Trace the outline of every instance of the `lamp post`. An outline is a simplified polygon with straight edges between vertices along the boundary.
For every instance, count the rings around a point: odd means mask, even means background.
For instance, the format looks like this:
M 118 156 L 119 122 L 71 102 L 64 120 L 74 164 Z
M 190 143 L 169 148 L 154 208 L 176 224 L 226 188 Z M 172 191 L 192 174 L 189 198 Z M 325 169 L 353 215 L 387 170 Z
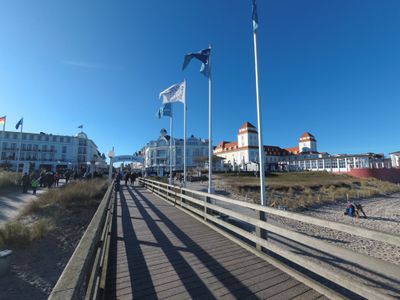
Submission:
M 110 158 L 109 169 L 109 174 L 108 179 L 111 184 L 112 178 L 112 174 L 113 158 L 115 157 L 114 146 L 108 153 L 108 157 Z

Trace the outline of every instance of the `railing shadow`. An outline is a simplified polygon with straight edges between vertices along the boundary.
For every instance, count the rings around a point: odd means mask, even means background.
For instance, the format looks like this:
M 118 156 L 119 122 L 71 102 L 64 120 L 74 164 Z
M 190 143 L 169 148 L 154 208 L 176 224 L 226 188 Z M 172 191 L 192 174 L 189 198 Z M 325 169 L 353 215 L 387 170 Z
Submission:
M 186 263 L 184 259 L 178 251 L 165 251 L 174 246 L 163 232 L 155 221 L 151 219 L 149 214 L 143 207 L 142 200 L 151 210 L 167 227 L 180 241 L 184 245 L 190 249 L 190 250 L 203 265 L 223 284 L 225 288 L 229 290 L 234 297 L 239 289 L 242 295 L 243 292 L 250 295 L 254 293 L 225 268 L 190 237 L 176 225 L 148 199 L 139 191 L 140 189 L 134 188 L 136 195 L 130 190 L 131 195 L 137 205 L 140 212 L 147 223 L 154 236 L 164 250 L 167 257 L 173 266 L 180 265 L 181 272 L 177 272 L 182 282 L 186 287 L 192 298 L 201 295 L 201 299 L 211 298 L 215 298 L 206 286 L 190 266 Z M 196 292 L 191 290 L 193 277 L 196 279 Z M 190 276 L 184 275 L 188 272 Z

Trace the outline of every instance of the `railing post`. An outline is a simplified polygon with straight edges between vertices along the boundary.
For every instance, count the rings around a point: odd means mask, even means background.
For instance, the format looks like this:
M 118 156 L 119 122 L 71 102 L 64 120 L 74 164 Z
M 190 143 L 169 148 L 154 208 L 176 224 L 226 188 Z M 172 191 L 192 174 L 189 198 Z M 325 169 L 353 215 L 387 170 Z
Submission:
M 257 236 L 265 240 L 267 240 L 267 231 L 257 226 L 256 225 L 255 231 L 256 229 L 256 236 Z M 260 220 L 265 222 L 267 220 L 266 215 L 266 213 L 262 211 L 256 211 L 256 218 Z M 263 251 L 264 248 L 259 244 L 257 242 L 256 247 L 256 249 L 260 251 Z

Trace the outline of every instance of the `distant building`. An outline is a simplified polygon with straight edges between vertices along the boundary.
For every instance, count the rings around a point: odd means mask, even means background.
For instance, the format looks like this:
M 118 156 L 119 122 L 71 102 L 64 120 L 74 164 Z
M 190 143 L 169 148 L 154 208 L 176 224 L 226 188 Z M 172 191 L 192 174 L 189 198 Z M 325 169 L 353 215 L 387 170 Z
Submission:
M 370 168 L 390 168 L 391 164 L 389 160 L 385 159 L 384 155 L 371 153 L 350 155 L 349 154 L 331 155 L 325 152 L 321 153 L 317 151 L 317 141 L 314 135 L 306 131 L 299 139 L 298 146 L 290 148 L 283 148 L 275 146 L 264 145 L 265 164 L 266 170 L 273 171 L 303 171 L 307 170 L 312 171 L 344 172 L 348 172 L 353 169 Z M 256 127 L 247 121 L 239 130 L 236 142 L 221 141 L 214 150 L 214 154 L 224 159 L 224 163 L 230 165 L 232 170 L 238 170 L 251 171 L 255 169 L 255 164 L 258 165 L 258 133 Z M 392 160 L 399 163 L 399 152 L 393 153 Z
M 57 135 L 42 133 L 12 132 L 8 131 L 0 132 L 1 139 L 0 150 L 0 167 L 7 168 L 15 171 L 17 169 L 18 155 L 19 157 L 19 171 L 22 171 L 23 167 L 29 165 L 30 171 L 44 169 L 54 171 L 60 171 L 68 169 L 82 171 L 84 171 L 91 166 L 96 166 L 99 168 L 106 168 L 105 157 L 99 152 L 95 143 L 82 131 L 76 136 Z
M 184 163 L 183 149 L 184 147 L 184 139 L 175 139 L 172 141 L 166 130 L 162 129 L 160 133 L 160 137 L 156 140 L 148 142 L 142 150 L 144 157 L 144 166 L 145 170 L 148 174 L 151 173 L 157 174 L 161 176 L 164 174 L 169 172 L 169 161 L 172 159 L 173 171 L 183 171 Z M 186 164 L 188 170 L 198 167 L 203 167 L 208 155 L 208 141 L 192 136 L 186 140 Z M 172 156 L 170 159 L 170 142 L 172 142 Z
M 396 152 L 390 153 L 391 162 L 392 166 L 396 168 L 400 168 L 400 151 L 398 151 Z

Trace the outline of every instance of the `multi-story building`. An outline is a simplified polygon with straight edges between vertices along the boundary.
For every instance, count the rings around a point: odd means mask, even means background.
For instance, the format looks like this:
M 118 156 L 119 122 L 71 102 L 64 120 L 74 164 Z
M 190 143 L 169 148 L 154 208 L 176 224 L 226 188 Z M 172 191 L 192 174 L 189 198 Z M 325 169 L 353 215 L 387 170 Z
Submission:
M 158 175 L 162 175 L 167 172 L 169 172 L 170 159 L 172 160 L 173 171 L 182 171 L 184 164 L 184 156 L 183 154 L 184 140 L 174 138 L 172 142 L 172 157 L 170 158 L 170 145 L 171 139 L 166 130 L 162 128 L 160 137 L 156 140 L 150 141 L 142 150 L 144 157 L 144 166 L 147 173 L 157 173 Z M 186 142 L 186 164 L 188 169 L 204 166 L 204 162 L 208 156 L 208 140 L 205 140 L 197 138 L 192 135 Z
M 105 157 L 98 150 L 96 145 L 84 132 L 80 132 L 77 136 L 71 136 L 47 134 L 42 132 L 36 133 L 4 131 L 0 133 L 0 166 L 13 170 L 17 170 L 17 164 L 19 161 L 19 172 L 28 164 L 30 171 L 44 169 L 54 171 L 58 171 L 67 169 L 83 171 L 91 166 L 91 171 L 96 166 L 100 168 L 105 168 Z
M 398 151 L 396 152 L 390 153 L 391 162 L 392 166 L 396 168 L 400 168 L 400 151 Z
M 321 153 L 317 151 L 317 140 L 311 133 L 305 132 L 299 139 L 298 147 L 284 148 L 273 146 L 264 145 L 264 150 L 266 170 L 273 171 L 277 170 L 294 171 L 301 171 L 305 170 L 316 171 L 341 172 L 348 172 L 353 169 L 372 168 L 391 168 L 390 161 L 386 160 L 383 154 L 376 154 L 372 153 L 351 155 L 346 154 L 338 155 L 330 155 L 327 153 Z M 214 151 L 214 154 L 224 159 L 225 164 L 230 165 L 234 170 L 238 169 L 247 170 L 254 170 L 254 165 L 258 165 L 258 133 L 255 127 L 251 123 L 247 122 L 239 129 L 237 142 L 229 142 L 223 141 L 219 143 Z M 396 152 L 392 156 L 392 162 L 395 158 Z

